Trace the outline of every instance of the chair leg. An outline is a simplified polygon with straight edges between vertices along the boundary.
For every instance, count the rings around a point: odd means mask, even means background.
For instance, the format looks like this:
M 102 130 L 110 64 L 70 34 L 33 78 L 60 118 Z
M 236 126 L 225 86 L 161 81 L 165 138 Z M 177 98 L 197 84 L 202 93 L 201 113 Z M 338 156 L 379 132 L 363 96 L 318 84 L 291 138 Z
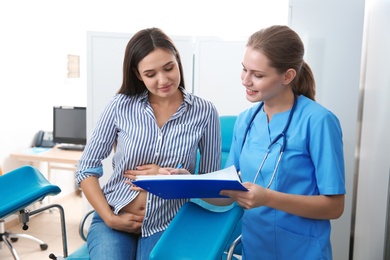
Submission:
M 26 234 L 8 233 L 8 237 L 10 238 L 12 242 L 16 242 L 18 239 L 19 238 L 24 238 L 29 239 L 35 241 L 39 244 L 42 251 L 47 249 L 48 247 L 48 245 L 43 241 L 33 236 Z
M 1 237 L 0 243 L 4 243 L 9 249 L 15 260 L 19 260 L 19 259 L 18 255 L 16 251 L 12 245 L 10 241 L 8 241 L 7 236 L 6 234 L 2 234 Z
M 19 259 L 18 255 L 16 251 L 11 242 L 15 242 L 20 238 L 24 238 L 29 239 L 35 241 L 39 244 L 42 251 L 47 249 L 48 245 L 43 241 L 33 236 L 27 234 L 23 234 L 13 233 L 5 231 L 5 225 L 4 220 L 0 219 L 0 243 L 3 242 L 8 248 L 11 252 L 15 260 Z M 1 245 L 0 250 L 2 247 Z
M 67 239 L 65 221 L 65 214 L 64 210 L 62 206 L 58 204 L 52 204 L 48 205 L 32 211 L 30 212 L 29 213 L 30 216 L 34 215 L 46 210 L 50 210 L 55 207 L 56 208 L 58 209 L 60 213 L 61 231 L 62 235 L 63 251 L 63 256 L 55 256 L 54 254 L 50 254 L 49 258 L 52 259 L 63 259 L 67 257 L 68 256 L 67 243 Z
M 67 240 L 65 222 L 65 214 L 64 210 L 62 206 L 58 204 L 51 204 L 46 206 L 45 206 L 32 211 L 31 212 L 27 210 L 22 210 L 19 212 L 23 217 L 19 216 L 19 220 L 23 225 L 23 229 L 26 230 L 28 229 L 27 223 L 29 220 L 29 216 L 31 216 L 42 212 L 46 210 L 50 210 L 55 207 L 59 210 L 60 214 L 61 226 L 62 239 L 63 247 L 63 256 L 55 256 L 54 254 L 50 254 L 49 259 L 63 259 L 68 256 L 67 245 Z M 8 239 L 9 236 L 12 241 L 17 241 L 18 237 L 22 237 L 31 239 L 36 241 L 40 244 L 41 250 L 45 250 L 49 247 L 44 242 L 32 236 L 25 234 L 16 234 L 5 232 L 4 220 L 0 218 L 0 250 L 3 243 L 4 242 L 11 251 L 15 260 L 20 260 L 16 252 L 11 243 Z

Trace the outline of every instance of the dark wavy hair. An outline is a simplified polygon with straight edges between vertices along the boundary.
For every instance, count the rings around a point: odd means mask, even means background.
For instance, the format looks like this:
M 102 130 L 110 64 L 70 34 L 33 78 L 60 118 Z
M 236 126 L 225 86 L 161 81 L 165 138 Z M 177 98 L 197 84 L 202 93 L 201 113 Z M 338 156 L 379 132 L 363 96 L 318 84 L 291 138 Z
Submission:
M 275 25 L 270 27 L 259 30 L 250 36 L 246 46 L 254 48 L 264 54 L 270 60 L 270 66 L 276 69 L 279 73 L 283 73 L 292 68 L 298 73 L 291 84 L 294 92 L 299 95 L 301 94 L 315 101 L 315 80 L 311 69 L 307 63 L 303 60 L 304 52 L 304 46 L 298 34 L 287 26 L 279 25 Z
M 138 65 L 140 61 L 157 48 L 161 48 L 170 52 L 174 55 L 178 63 L 181 78 L 180 83 L 181 87 L 185 88 L 184 79 L 184 75 L 180 55 L 176 47 L 171 38 L 164 33 L 160 28 L 148 28 L 137 32 L 130 40 L 127 45 L 125 52 L 123 64 L 123 77 L 122 84 L 117 93 L 132 96 L 143 93 L 146 89 L 145 83 L 137 78 L 138 69 Z

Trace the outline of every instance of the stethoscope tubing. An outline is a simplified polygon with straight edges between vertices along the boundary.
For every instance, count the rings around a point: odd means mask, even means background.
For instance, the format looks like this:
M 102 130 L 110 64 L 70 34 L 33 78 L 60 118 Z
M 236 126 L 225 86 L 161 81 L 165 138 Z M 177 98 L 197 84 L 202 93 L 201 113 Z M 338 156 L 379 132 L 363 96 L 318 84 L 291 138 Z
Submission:
M 297 98 L 297 96 L 294 92 L 294 103 L 292 107 L 286 124 L 282 132 L 275 137 L 270 143 L 267 149 L 267 151 L 258 169 L 254 178 L 253 183 L 255 183 L 269 154 L 271 148 L 281 137 L 283 140 L 282 145 L 280 150 L 280 154 L 278 158 L 277 162 L 271 177 L 270 181 L 267 186 L 267 189 L 269 189 L 273 182 L 283 154 L 285 150 L 287 141 L 286 140 L 286 134 L 292 120 L 292 117 L 295 111 L 297 103 L 298 96 Z M 257 108 L 251 117 L 251 118 L 246 128 L 241 148 L 241 152 L 242 150 L 244 145 L 249 131 L 252 124 L 255 118 L 264 105 L 263 101 Z

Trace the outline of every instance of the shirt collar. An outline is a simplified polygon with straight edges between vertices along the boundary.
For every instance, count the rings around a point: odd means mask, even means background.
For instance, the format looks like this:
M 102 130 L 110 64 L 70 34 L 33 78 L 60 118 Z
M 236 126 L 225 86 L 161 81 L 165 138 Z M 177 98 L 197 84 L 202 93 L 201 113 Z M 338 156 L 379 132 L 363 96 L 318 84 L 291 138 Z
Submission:
M 189 93 L 183 87 L 179 87 L 183 94 L 184 103 L 191 105 L 193 102 L 193 96 Z M 139 100 L 140 102 L 145 103 L 148 101 L 148 90 L 145 90 L 141 95 L 140 93 Z

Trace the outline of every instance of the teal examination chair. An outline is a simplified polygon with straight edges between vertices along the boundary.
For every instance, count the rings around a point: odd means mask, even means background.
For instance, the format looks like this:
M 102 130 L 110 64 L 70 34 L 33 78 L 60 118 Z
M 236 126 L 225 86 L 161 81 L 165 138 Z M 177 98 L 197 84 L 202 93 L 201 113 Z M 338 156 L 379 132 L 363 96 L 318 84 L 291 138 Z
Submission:
M 226 115 L 224 116 L 220 116 L 221 138 L 222 143 L 221 160 L 221 168 L 224 168 L 229 155 L 231 143 L 232 142 L 234 126 L 237 118 L 237 116 L 233 115 Z M 200 156 L 199 152 L 198 150 L 197 159 L 197 163 L 195 171 L 195 173 L 198 173 L 198 171 Z
M 55 204 L 51 204 L 39 207 L 31 211 L 28 208 L 36 202 L 42 201 L 46 196 L 59 194 L 62 190 L 57 186 L 52 184 L 35 168 L 31 166 L 23 166 L 0 176 L 0 243 L 5 244 L 8 248 L 14 259 L 18 260 L 19 257 L 11 242 L 16 242 L 20 238 L 26 238 L 38 242 L 41 250 L 46 250 L 49 246 L 39 239 L 27 234 L 16 234 L 5 231 L 4 224 L 4 219 L 13 214 L 18 214 L 20 223 L 23 224 L 23 230 L 28 230 L 29 217 L 55 207 L 59 209 L 60 213 L 63 248 L 63 256 L 67 257 L 67 246 L 64 209 L 61 205 Z M 53 254 L 48 254 L 48 258 L 54 258 Z
M 227 259 L 227 257 L 230 246 L 240 232 L 241 224 L 240 220 L 244 211 L 240 206 L 236 205 L 229 207 L 221 207 L 221 210 L 216 210 L 215 206 L 211 209 L 200 205 L 194 201 L 190 201 L 183 205 L 155 246 L 150 255 L 149 260 L 162 260 L 166 259 L 175 260 L 196 260 L 200 259 L 205 260 L 212 260 Z
M 237 116 L 229 115 L 225 116 L 220 116 L 221 135 L 222 141 L 222 153 L 221 168 L 224 168 L 229 155 L 231 145 L 233 136 L 233 132 L 235 123 L 237 118 Z

